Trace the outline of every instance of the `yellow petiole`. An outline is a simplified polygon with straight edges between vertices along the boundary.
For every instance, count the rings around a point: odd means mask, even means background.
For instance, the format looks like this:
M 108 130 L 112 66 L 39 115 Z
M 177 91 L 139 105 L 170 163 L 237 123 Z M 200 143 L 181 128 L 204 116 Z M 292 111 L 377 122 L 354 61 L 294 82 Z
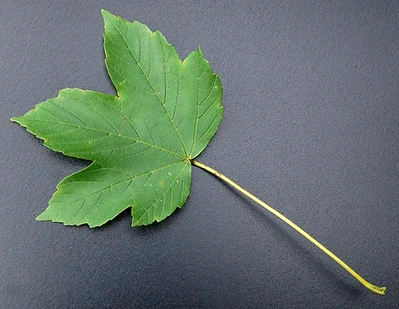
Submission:
M 254 201 L 276 216 L 287 224 L 299 233 L 316 246 L 336 262 L 367 288 L 373 292 L 381 295 L 385 295 L 386 291 L 386 287 L 380 287 L 372 284 L 366 280 L 356 272 L 338 257 L 323 245 L 292 221 L 276 210 L 262 201 L 258 198 L 227 177 L 219 172 L 208 166 L 199 162 L 194 160 L 190 160 L 192 164 L 220 178 L 229 184 L 240 192 Z

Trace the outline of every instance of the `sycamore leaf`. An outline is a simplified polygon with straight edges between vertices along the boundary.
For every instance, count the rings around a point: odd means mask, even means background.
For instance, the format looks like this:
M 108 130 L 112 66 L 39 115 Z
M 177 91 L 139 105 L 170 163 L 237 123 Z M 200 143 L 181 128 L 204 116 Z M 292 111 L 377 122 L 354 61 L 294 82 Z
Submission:
M 182 207 L 189 195 L 191 182 L 191 160 L 201 153 L 217 130 L 223 114 L 221 81 L 213 71 L 199 48 L 193 52 L 182 62 L 173 46 L 169 44 L 159 31 L 152 32 L 147 26 L 136 21 L 131 23 L 104 10 L 102 12 L 105 24 L 104 43 L 108 73 L 117 91 L 117 96 L 77 89 L 62 89 L 58 96 L 39 104 L 25 115 L 10 119 L 26 127 L 29 132 L 44 140 L 44 146 L 69 156 L 94 161 L 89 167 L 67 177 L 58 184 L 57 190 L 49 202 L 48 208 L 36 219 L 63 223 L 67 225 L 87 224 L 91 227 L 100 226 L 131 206 L 132 226 L 145 225 L 165 219 L 178 207 Z
M 104 42 L 107 70 L 117 91 L 117 96 L 77 89 L 62 89 L 57 98 L 50 99 L 38 105 L 24 116 L 12 118 L 44 141 L 44 146 L 69 156 L 94 161 L 90 166 L 66 178 L 59 183 L 48 207 L 37 219 L 61 222 L 67 225 L 87 224 L 91 227 L 100 226 L 113 218 L 127 208 L 132 207 L 133 226 L 150 224 L 155 221 L 160 221 L 168 216 L 178 207 L 182 207 L 189 195 L 191 182 L 191 166 L 194 165 L 218 177 L 280 219 L 316 246 L 366 287 L 375 293 L 384 295 L 387 288 L 372 284 L 363 278 L 332 252 L 291 220 L 218 171 L 193 159 L 203 151 L 217 130 L 223 114 L 221 81 L 218 76 L 214 74 L 199 48 L 193 52 L 182 62 L 174 49 L 158 31 L 152 32 L 144 25 L 138 22 L 131 23 L 104 10 L 102 10 L 105 24 Z

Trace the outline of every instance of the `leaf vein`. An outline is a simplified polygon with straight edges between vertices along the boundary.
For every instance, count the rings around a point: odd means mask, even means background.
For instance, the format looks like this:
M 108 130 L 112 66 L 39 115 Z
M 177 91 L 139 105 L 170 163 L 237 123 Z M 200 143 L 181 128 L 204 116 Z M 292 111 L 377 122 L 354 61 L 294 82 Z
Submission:
M 107 186 L 88 195 L 78 199 L 69 204 L 65 205 L 62 209 L 69 206 L 74 204 L 84 199 L 87 199 L 98 193 L 103 192 L 115 186 L 117 186 L 127 181 L 134 180 L 141 177 L 151 173 L 151 174 L 162 169 L 179 164 L 183 163 L 181 162 L 174 162 L 176 163 L 169 164 L 146 172 L 138 175 L 133 175 L 133 176 L 115 183 L 113 183 Z
M 121 135 L 111 134 L 117 137 L 122 138 L 128 139 L 136 142 L 151 146 L 151 147 L 156 148 L 165 152 L 167 152 L 174 155 L 179 157 L 180 158 L 184 158 L 184 156 L 164 148 L 139 140 L 127 136 Z M 62 123 L 51 121 L 44 119 L 34 119 L 41 122 L 46 122 L 56 124 L 61 124 L 69 126 L 72 126 L 83 129 L 91 130 L 102 133 L 110 134 L 111 133 L 109 132 L 90 127 L 86 127 L 73 124 L 66 123 Z
M 134 60 L 148 83 L 156 95 L 159 101 L 163 107 L 179 139 L 187 155 L 187 151 L 184 144 L 179 132 L 178 131 L 165 105 L 162 101 L 158 93 L 159 92 L 156 92 L 154 87 L 152 83 L 151 83 L 146 75 L 143 70 L 140 63 L 138 62 L 136 57 L 130 48 L 126 40 L 122 35 L 119 29 L 114 25 L 113 25 L 121 37 L 125 44 L 129 50 L 131 55 Z M 165 62 L 165 58 L 164 58 L 162 46 L 161 47 L 163 59 L 164 63 Z
M 155 203 L 161 199 L 163 197 L 167 190 L 169 190 L 171 186 L 175 183 L 175 181 L 180 175 L 184 169 L 185 168 L 185 164 L 184 164 L 182 169 L 181 170 L 174 178 L 157 199 L 150 203 L 150 205 L 142 215 L 135 221 L 138 222 L 147 214 L 149 210 L 153 208 Z

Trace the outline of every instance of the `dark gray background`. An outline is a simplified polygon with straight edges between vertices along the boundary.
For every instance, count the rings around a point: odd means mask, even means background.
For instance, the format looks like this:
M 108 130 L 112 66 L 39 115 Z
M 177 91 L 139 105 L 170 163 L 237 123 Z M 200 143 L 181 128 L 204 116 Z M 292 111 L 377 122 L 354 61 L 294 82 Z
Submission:
M 0 6 L 0 125 L 1 143 L 0 308 L 166 308 L 189 307 L 226 308 L 397 308 L 399 301 L 399 183 L 398 179 L 399 79 L 399 3 L 395 1 L 308 1 L 304 2 L 278 1 L 111 1 L 26 1 L 2 0 Z M 385 298 L 371 293 L 312 245 L 269 214 L 209 174 L 193 167 L 192 192 L 185 206 L 163 222 L 146 228 L 131 228 L 128 210 L 102 228 L 72 227 L 35 221 L 35 217 L 44 210 L 58 182 L 64 177 L 89 164 L 50 151 L 18 125 L 8 121 L 9 117 L 23 114 L 45 99 L 56 96 L 60 88 L 73 87 L 115 93 L 104 66 L 101 7 L 130 20 L 138 20 L 162 32 L 183 58 L 199 44 L 224 86 L 225 115 L 218 133 L 198 160 L 221 171 L 284 213 L 312 234 L 371 282 L 389 287 Z

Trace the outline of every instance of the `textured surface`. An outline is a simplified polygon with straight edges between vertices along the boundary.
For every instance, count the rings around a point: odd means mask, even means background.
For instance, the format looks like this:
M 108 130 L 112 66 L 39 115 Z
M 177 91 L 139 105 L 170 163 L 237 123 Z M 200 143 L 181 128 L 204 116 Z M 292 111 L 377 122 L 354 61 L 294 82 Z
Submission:
M 288 1 L 175 1 L 33 1 L 23 6 L 20 1 L 4 0 L 0 5 L 0 123 L 1 129 L 0 168 L 0 308 L 57 308 L 186 307 L 221 308 L 396 308 L 399 303 L 399 212 L 398 164 L 399 38 L 398 5 L 384 1 L 308 1 L 304 3 Z M 21 115 L 37 103 L 56 96 L 61 88 L 84 88 L 116 95 L 104 65 L 101 8 L 146 24 L 153 30 L 160 29 L 183 59 L 199 45 L 223 83 L 225 112 L 220 129 L 198 160 L 221 171 L 301 225 L 368 280 L 389 287 L 385 298 L 372 294 L 293 232 L 210 175 L 194 168 L 191 193 L 184 207 L 158 225 L 132 229 L 129 210 L 99 229 L 77 228 L 34 221 L 46 206 L 60 179 L 87 166 L 89 162 L 66 157 L 46 149 L 40 141 L 9 121 L 10 116 Z
M 153 32 L 140 22 L 131 22 L 102 10 L 105 24 L 104 41 L 107 69 L 117 91 L 117 96 L 77 89 L 62 89 L 58 96 L 38 105 L 23 116 L 13 117 L 12 120 L 27 128 L 29 132 L 44 140 L 44 146 L 72 157 L 94 161 L 89 167 L 66 178 L 57 185 L 57 190 L 49 202 L 48 208 L 38 216 L 38 220 L 60 222 L 66 225 L 78 225 L 87 224 L 91 227 L 101 226 L 131 206 L 132 226 L 148 225 L 155 221 L 160 222 L 168 216 L 178 207 L 182 207 L 190 191 L 191 179 L 191 164 L 189 159 L 194 159 L 207 145 L 219 126 L 223 114 L 221 85 L 219 77 L 213 73 L 208 62 L 204 57 L 200 49 L 192 53 L 182 62 L 175 50 L 159 31 Z

